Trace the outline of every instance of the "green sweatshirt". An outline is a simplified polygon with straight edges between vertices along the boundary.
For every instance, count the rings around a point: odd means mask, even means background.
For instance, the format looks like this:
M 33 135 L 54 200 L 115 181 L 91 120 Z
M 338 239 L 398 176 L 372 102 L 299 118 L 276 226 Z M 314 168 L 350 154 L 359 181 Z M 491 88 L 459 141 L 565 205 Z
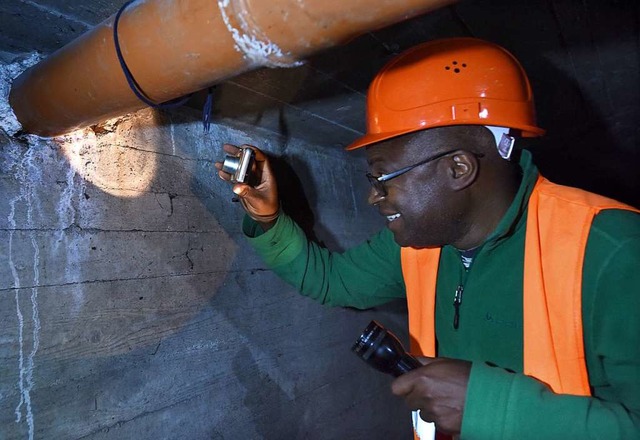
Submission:
M 587 365 L 593 398 L 554 394 L 544 383 L 523 374 L 523 329 L 522 295 L 527 202 L 538 175 L 529 153 L 524 150 L 521 161 L 523 179 L 518 193 L 501 222 L 476 253 L 468 270 L 462 265 L 460 251 L 447 245 L 442 250 L 436 292 L 436 333 L 440 356 L 473 361 L 463 418 L 461 439 L 496 439 L 515 440 L 538 439 L 640 439 L 640 272 L 640 215 L 629 211 L 615 210 L 602 211 L 593 221 L 586 249 L 583 270 L 583 322 Z M 405 296 L 400 257 L 400 248 L 387 228 L 365 242 L 343 253 L 333 253 L 307 240 L 302 230 L 284 213 L 274 227 L 265 233 L 247 217 L 242 228 L 256 250 L 276 273 L 306 295 L 325 304 L 369 308 Z M 453 327 L 453 299 L 456 286 L 465 284 L 458 330 Z

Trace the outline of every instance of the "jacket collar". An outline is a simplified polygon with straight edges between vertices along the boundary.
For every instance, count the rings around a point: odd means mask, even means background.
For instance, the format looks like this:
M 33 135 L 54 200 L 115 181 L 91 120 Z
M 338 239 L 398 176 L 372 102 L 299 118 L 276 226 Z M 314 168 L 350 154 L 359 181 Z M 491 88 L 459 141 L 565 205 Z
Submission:
M 530 196 L 536 183 L 539 173 L 537 168 L 533 163 L 531 153 L 527 150 L 521 150 L 519 163 L 522 174 L 522 179 L 518 190 L 510 206 L 500 222 L 491 234 L 490 233 L 482 245 L 476 249 L 484 248 L 485 250 L 494 248 L 499 245 L 502 241 L 514 235 L 519 230 L 525 227 L 528 202 Z

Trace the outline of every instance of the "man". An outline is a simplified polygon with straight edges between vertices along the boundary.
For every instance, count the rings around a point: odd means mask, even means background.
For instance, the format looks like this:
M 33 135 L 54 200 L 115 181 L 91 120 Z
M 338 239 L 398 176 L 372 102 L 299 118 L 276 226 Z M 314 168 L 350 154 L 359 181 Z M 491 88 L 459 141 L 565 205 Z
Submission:
M 516 136 L 539 136 L 544 132 L 536 126 L 531 90 L 524 70 L 509 53 L 495 45 L 468 37 L 427 42 L 405 52 L 385 66 L 370 86 L 367 106 L 368 132 L 347 149 L 365 147 L 372 186 L 368 201 L 387 219 L 387 227 L 363 244 L 338 255 L 307 241 L 300 229 L 279 207 L 276 185 L 266 157 L 256 148 L 256 163 L 262 179 L 254 188 L 240 183 L 233 187 L 248 214 L 242 227 L 253 245 L 275 272 L 310 297 L 327 304 L 367 308 L 401 297 L 407 297 L 412 353 L 422 356 L 423 366 L 396 379 L 391 386 L 423 420 L 434 422 L 439 431 L 467 439 L 640 439 L 640 296 L 640 214 L 631 207 L 581 190 L 555 185 L 540 176 L 527 151 L 513 152 Z M 238 149 L 226 144 L 225 151 L 235 153 Z M 219 176 L 228 181 L 230 176 L 221 171 Z

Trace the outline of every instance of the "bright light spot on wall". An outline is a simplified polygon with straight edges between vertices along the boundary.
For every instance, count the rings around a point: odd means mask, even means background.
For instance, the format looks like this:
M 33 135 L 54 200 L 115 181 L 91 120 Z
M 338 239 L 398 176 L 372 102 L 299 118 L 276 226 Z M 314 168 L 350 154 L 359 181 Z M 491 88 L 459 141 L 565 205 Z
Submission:
M 107 121 L 94 130 L 90 128 L 79 130 L 62 137 L 57 138 L 57 142 L 73 169 L 86 180 L 107 193 L 120 197 L 137 197 L 149 190 L 156 173 L 157 165 L 157 156 L 153 149 L 153 139 L 140 139 L 137 135 L 140 124 L 136 115 Z M 153 116 L 149 114 L 143 114 L 141 118 L 153 121 Z

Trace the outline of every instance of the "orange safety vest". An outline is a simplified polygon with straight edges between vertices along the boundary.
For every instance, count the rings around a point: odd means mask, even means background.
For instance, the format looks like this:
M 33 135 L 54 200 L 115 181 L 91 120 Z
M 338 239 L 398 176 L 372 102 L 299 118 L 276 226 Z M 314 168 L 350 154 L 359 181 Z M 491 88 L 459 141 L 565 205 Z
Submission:
M 582 320 L 582 271 L 585 250 L 593 218 L 603 209 L 639 210 L 611 199 L 574 188 L 554 184 L 539 176 L 528 203 L 525 245 L 523 299 L 524 374 L 534 377 L 549 385 L 555 393 L 591 396 L 585 359 Z M 412 353 L 432 357 L 436 356 L 435 319 L 435 297 L 440 248 L 426 249 L 402 248 L 401 253 L 402 268 L 406 286 Z

